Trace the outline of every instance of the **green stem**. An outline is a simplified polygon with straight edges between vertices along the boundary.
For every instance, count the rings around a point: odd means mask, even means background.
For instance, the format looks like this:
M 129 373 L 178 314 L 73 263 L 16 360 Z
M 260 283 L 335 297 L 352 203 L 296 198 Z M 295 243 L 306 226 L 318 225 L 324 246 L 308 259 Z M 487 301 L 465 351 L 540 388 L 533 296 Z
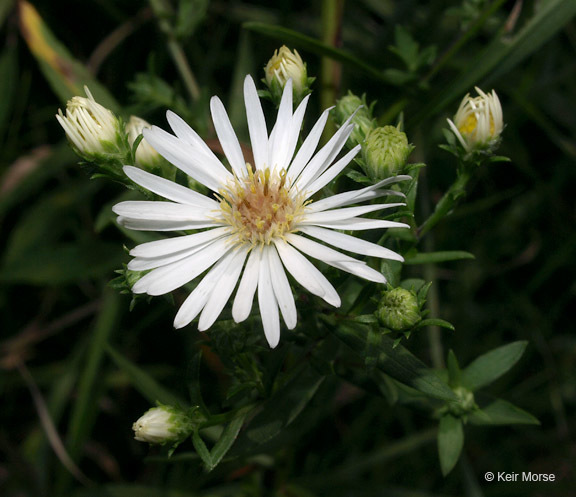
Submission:
M 456 206 L 458 202 L 466 193 L 466 187 L 471 178 L 471 174 L 470 167 L 463 167 L 459 172 L 457 179 L 451 186 L 438 203 L 432 215 L 419 227 L 418 232 L 419 237 L 421 237 L 429 231 L 439 222 Z
M 168 49 L 171 56 L 190 96 L 193 101 L 197 101 L 200 97 L 200 89 L 195 77 L 189 65 L 183 49 L 174 35 L 174 29 L 169 20 L 170 10 L 163 0 L 150 0 L 150 4 L 155 14 L 158 19 L 159 27 L 166 37 Z
M 344 0 L 322 0 L 322 41 L 326 44 L 337 48 L 340 44 L 341 24 L 344 4 Z M 321 101 L 321 108 L 325 109 L 332 106 L 335 102 L 340 84 L 341 72 L 341 64 L 331 58 L 324 56 L 321 61 L 321 93 L 320 97 Z M 323 136 L 326 137 L 332 135 L 334 126 L 332 122 L 325 127 Z

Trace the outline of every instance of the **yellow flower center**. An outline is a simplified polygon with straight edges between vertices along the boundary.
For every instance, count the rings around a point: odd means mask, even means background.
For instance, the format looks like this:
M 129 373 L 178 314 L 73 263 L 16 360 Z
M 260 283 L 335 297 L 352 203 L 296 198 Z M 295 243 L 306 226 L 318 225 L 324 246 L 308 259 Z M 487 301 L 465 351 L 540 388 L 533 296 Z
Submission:
M 249 243 L 254 246 L 268 244 L 275 238 L 281 238 L 287 233 L 294 231 L 298 221 L 302 216 L 305 203 L 302 194 L 290 192 L 290 185 L 286 185 L 286 170 L 277 171 L 268 168 L 253 172 L 251 165 L 247 163 L 248 175 L 243 178 L 236 178 L 219 192 L 221 214 L 224 222 L 229 225 L 236 236 L 235 243 Z

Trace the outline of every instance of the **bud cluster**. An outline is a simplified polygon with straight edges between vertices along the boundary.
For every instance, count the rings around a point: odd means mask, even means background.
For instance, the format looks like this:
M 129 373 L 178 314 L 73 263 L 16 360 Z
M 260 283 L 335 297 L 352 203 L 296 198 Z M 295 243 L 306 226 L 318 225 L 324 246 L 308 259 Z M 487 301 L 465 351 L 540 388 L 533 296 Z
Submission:
M 87 161 L 95 163 L 101 167 L 104 173 L 108 172 L 116 176 L 123 176 L 121 169 L 123 165 L 132 164 L 146 169 L 150 169 L 160 166 L 163 160 L 159 154 L 143 138 L 138 144 L 136 151 L 132 150 L 143 129 L 152 126 L 143 119 L 132 115 L 127 124 L 110 110 L 96 102 L 89 89 L 85 87 L 86 97 L 75 96 L 68 101 L 65 115 L 60 109 L 56 117 L 58 121 L 65 131 L 68 139 L 77 154 Z

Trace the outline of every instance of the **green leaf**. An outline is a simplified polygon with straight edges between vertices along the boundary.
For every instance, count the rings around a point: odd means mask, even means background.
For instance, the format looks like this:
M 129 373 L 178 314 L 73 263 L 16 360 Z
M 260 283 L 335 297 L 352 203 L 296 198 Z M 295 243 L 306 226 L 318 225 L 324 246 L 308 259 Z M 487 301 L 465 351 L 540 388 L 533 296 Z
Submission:
M 458 461 L 464 444 L 464 434 L 461 420 L 449 414 L 447 414 L 440 418 L 438 434 L 438 450 L 441 468 L 444 476 L 448 475 Z
M 37 60 L 44 75 L 54 91 L 59 97 L 63 103 L 77 95 L 84 95 L 84 85 L 88 86 L 97 102 L 113 111 L 117 111 L 119 106 L 108 90 L 94 79 L 86 68 L 72 57 L 64 45 L 57 39 L 44 22 L 35 8 L 28 1 L 20 0 L 19 7 L 20 29 L 29 49 Z
M 511 369 L 522 356 L 528 343 L 527 341 L 518 341 L 497 348 L 477 358 L 462 371 L 462 384 L 469 389 L 474 391 L 493 382 Z
M 192 436 L 192 440 L 195 450 L 202 460 L 206 468 L 212 468 L 212 457 L 205 443 L 200 436 L 199 431 L 195 430 Z
M 359 59 L 349 52 L 335 48 L 316 39 L 302 34 L 298 32 L 280 26 L 259 22 L 244 22 L 243 28 L 280 40 L 289 45 L 305 49 L 315 54 L 333 59 L 343 63 L 354 69 L 357 69 L 384 83 L 396 85 L 398 83 L 389 77 L 383 72 Z
M 449 383 L 452 388 L 457 387 L 461 385 L 461 371 L 456 357 L 452 349 L 450 349 L 448 355 L 447 366 L 449 377 Z
M 207 469 L 210 471 L 215 468 L 230 449 L 232 445 L 235 441 L 247 415 L 251 408 L 245 408 L 239 410 L 223 431 L 221 435 L 210 453 L 211 462 Z
M 455 400 L 455 396 L 447 384 L 440 379 L 437 374 L 401 345 L 394 346 L 394 340 L 382 334 L 378 345 L 372 345 L 372 350 L 376 355 L 376 367 L 396 380 L 417 390 L 431 397 L 446 400 Z M 332 332 L 355 352 L 363 356 L 366 350 L 368 337 L 368 330 L 363 326 L 342 325 L 333 328 Z
M 468 416 L 468 420 L 471 424 L 480 425 L 498 425 L 521 424 L 539 425 L 540 423 L 537 418 L 525 411 L 502 399 L 498 399 L 477 411 L 475 411 Z
M 435 263 L 467 259 L 475 259 L 474 255 L 465 251 L 439 251 L 437 252 L 417 253 L 417 254 L 406 259 L 405 264 L 412 265 Z
M 187 403 L 177 396 L 173 394 L 160 385 L 153 377 L 130 361 L 111 346 L 107 345 L 107 352 L 116 364 L 123 372 L 127 374 L 135 388 L 153 405 L 158 401 L 164 404 L 171 405 L 176 405 L 182 407 L 187 407 Z
M 419 328 L 429 326 L 436 326 L 445 328 L 453 331 L 456 329 L 455 328 L 452 324 L 447 321 L 437 318 L 431 318 L 429 319 L 425 319 L 419 322 L 415 327 L 415 328 Z
M 250 422 L 239 438 L 233 450 L 234 455 L 243 454 L 271 440 L 296 419 L 310 401 L 324 380 L 309 364 L 304 364 L 296 370 L 293 377 L 281 388 L 276 391 L 272 397 L 263 403 L 262 409 Z

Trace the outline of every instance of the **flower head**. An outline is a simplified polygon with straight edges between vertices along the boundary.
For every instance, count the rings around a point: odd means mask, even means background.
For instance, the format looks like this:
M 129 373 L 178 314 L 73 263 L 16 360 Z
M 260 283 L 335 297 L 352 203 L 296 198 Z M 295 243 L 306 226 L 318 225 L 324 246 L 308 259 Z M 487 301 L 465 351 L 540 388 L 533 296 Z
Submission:
M 65 116 L 60 109 L 56 118 L 64 129 L 68 138 L 79 155 L 86 157 L 96 154 L 104 154 L 114 151 L 118 136 L 120 125 L 118 118 L 109 110 L 96 102 L 88 88 L 84 87 L 87 97 L 76 96 L 68 101 Z
M 273 100 L 279 101 L 285 86 L 290 78 L 292 81 L 294 96 L 298 103 L 302 98 L 309 93 L 309 84 L 313 81 L 310 81 L 307 75 L 306 65 L 296 50 L 292 51 L 283 45 L 279 50 L 275 50 L 274 54 L 265 66 L 265 81 L 270 90 Z
M 377 313 L 379 319 L 383 326 L 395 331 L 402 331 L 410 329 L 421 320 L 421 314 L 418 299 L 415 293 L 400 287 L 382 293 L 382 297 L 379 303 Z
M 143 442 L 147 442 L 151 444 L 162 444 L 172 442 L 178 442 L 190 434 L 192 430 L 192 422 L 189 416 L 181 409 L 173 406 L 162 405 L 150 409 L 135 422 L 132 427 L 135 433 L 135 440 Z
M 406 134 L 395 127 L 390 125 L 372 129 L 365 138 L 363 149 L 364 168 L 368 176 L 375 180 L 382 179 L 397 174 L 402 171 L 413 148 L 408 142 Z
M 138 145 L 135 156 L 137 166 L 148 168 L 156 166 L 160 162 L 161 157 L 155 149 L 143 138 Z M 131 116 L 126 126 L 126 130 L 130 146 L 132 146 L 136 140 L 142 133 L 143 129 L 151 127 L 150 123 L 139 117 L 135 116 Z
M 353 206 L 364 201 L 401 193 L 382 189 L 385 185 L 408 179 L 408 176 L 397 176 L 359 190 L 342 193 L 316 201 L 311 197 L 333 180 L 348 164 L 359 151 L 359 145 L 338 160 L 337 157 L 353 129 L 353 124 L 346 122 L 320 150 L 316 151 L 329 111 L 323 113 L 300 147 L 296 150 L 308 97 L 293 111 L 292 79 L 287 82 L 272 132 L 268 133 L 264 115 L 253 79 L 247 76 L 244 85 L 245 106 L 254 160 L 254 165 L 247 164 L 222 102 L 216 96 L 211 99 L 211 111 L 215 129 L 230 168 L 226 168 L 205 143 L 181 118 L 169 111 L 167 117 L 175 136 L 155 126 L 142 132 L 147 141 L 171 163 L 213 192 L 211 198 L 135 167 L 124 167 L 125 173 L 139 185 L 163 197 L 169 201 L 126 201 L 113 207 L 121 225 L 134 230 L 168 231 L 195 230 L 191 234 L 140 244 L 129 253 L 134 257 L 127 269 L 138 271 L 151 270 L 134 284 L 131 291 L 151 295 L 162 295 L 178 288 L 206 273 L 179 309 L 174 322 L 176 328 L 183 328 L 199 315 L 198 330 L 206 330 L 215 322 L 238 284 L 232 307 L 232 317 L 237 323 L 245 320 L 250 314 L 256 292 L 265 335 L 271 347 L 277 346 L 280 334 L 280 313 L 289 330 L 297 325 L 297 312 L 287 273 L 304 288 L 337 308 L 341 301 L 334 287 L 308 259 L 310 257 L 370 281 L 385 283 L 384 276 L 363 262 L 330 247 L 359 254 L 402 261 L 402 257 L 388 249 L 341 232 L 408 226 L 400 222 L 359 217 L 365 214 L 405 204 L 387 203 Z
M 490 151 L 496 147 L 499 141 L 500 135 L 503 129 L 503 117 L 501 105 L 495 90 L 487 94 L 477 87 L 475 89 L 479 96 L 472 98 L 469 93 L 463 99 L 453 121 L 448 119 L 449 125 L 457 138 L 468 153 L 477 150 L 485 150 Z

